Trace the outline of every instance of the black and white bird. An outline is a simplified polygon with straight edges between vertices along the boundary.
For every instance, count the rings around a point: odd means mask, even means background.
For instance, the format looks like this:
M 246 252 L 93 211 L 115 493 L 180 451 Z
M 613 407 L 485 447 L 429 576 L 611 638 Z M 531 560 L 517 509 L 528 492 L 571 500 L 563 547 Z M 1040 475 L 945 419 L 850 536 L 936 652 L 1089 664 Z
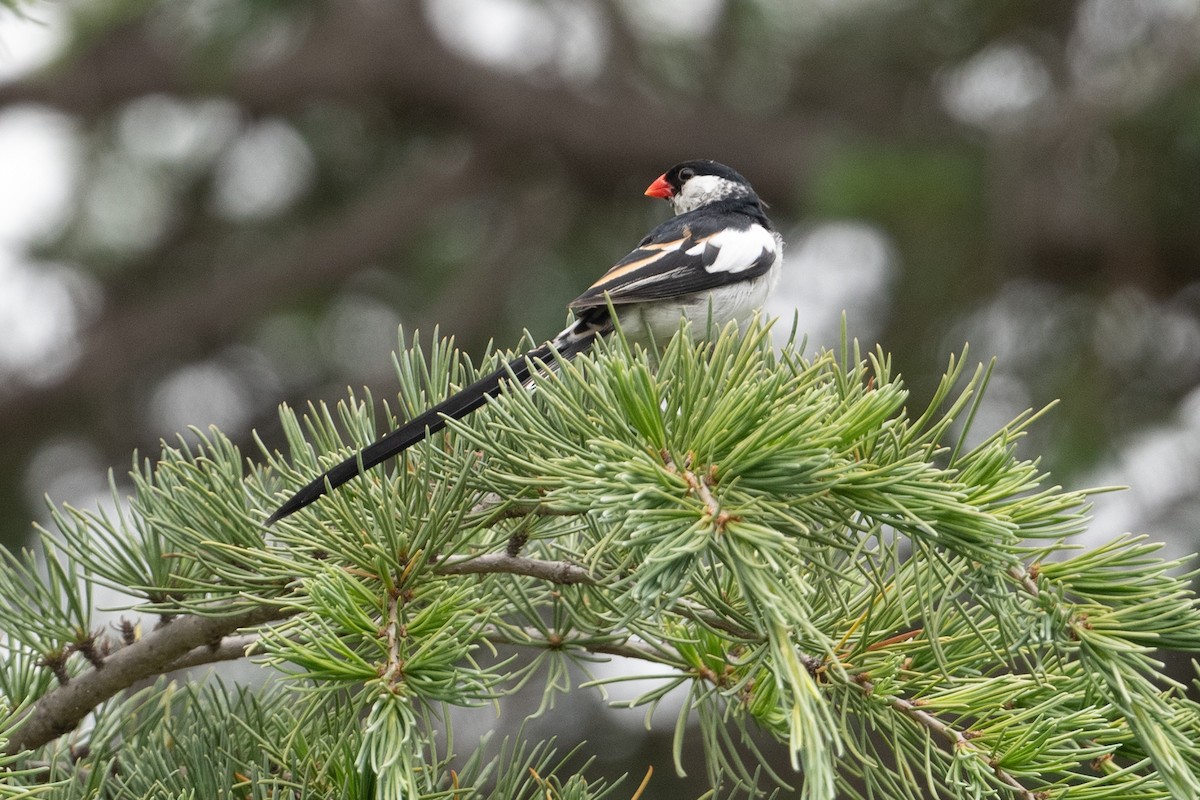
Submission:
M 681 317 L 722 325 L 730 320 L 743 319 L 762 305 L 777 280 L 782 260 L 782 240 L 765 214 L 764 205 L 746 179 L 733 169 L 708 159 L 678 163 L 647 187 L 645 195 L 667 200 L 674 206 L 676 216 L 655 228 L 630 252 L 568 306 L 576 315 L 575 321 L 554 338 L 476 381 L 311 481 L 276 510 L 267 521 L 268 525 L 305 507 L 326 493 L 444 428 L 448 419 L 460 419 L 483 405 L 509 381 L 526 382 L 539 363 L 551 360 L 555 351 L 566 360 L 588 350 L 596 339 L 615 330 L 610 307 L 615 310 L 622 331 L 631 339 L 664 341 L 677 331 Z

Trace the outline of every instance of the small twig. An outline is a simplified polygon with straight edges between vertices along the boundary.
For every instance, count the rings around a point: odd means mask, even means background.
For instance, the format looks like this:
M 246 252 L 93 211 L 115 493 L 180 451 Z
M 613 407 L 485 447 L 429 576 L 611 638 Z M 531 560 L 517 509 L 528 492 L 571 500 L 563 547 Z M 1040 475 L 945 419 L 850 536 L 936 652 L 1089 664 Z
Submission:
M 676 465 L 668 452 L 664 450 L 660 454 L 667 469 L 676 474 L 680 475 L 688 485 L 690 491 L 694 492 L 702 501 L 718 533 L 722 533 L 729 522 L 738 518 L 722 510 L 710 487 L 716 485 L 715 474 L 715 466 L 710 468 L 707 475 L 698 475 L 691 470 L 691 455 L 686 459 L 682 469 Z
M 604 644 L 562 639 L 553 634 L 549 640 L 545 632 L 534 628 L 523 627 L 517 629 L 526 637 L 527 641 L 516 639 L 500 631 L 490 634 L 485 637 L 490 643 L 520 647 L 534 647 L 561 650 L 571 647 L 595 654 L 617 656 L 645 661 L 670 666 L 675 666 L 665 659 L 663 655 L 651 648 L 632 645 L 627 642 L 620 644 Z
M 731 514 L 722 510 L 710 490 L 707 476 L 698 476 L 689 470 L 685 470 L 682 474 L 689 485 L 698 495 L 704 503 L 717 531 L 723 532 L 727 523 L 734 518 Z
M 576 516 L 578 512 L 552 508 L 540 503 L 522 504 L 509 502 L 494 494 L 489 494 L 472 508 L 472 513 L 483 513 L 494 509 L 494 513 L 484 521 L 480 523 L 481 527 L 490 527 L 503 519 L 511 519 L 535 516 Z
M 922 710 L 914 702 L 900 697 L 893 696 L 886 699 L 887 704 L 916 722 L 931 732 L 938 735 L 957 749 L 968 749 L 978 757 L 986 761 L 992 769 L 997 778 L 1013 789 L 1025 800 L 1043 800 L 1038 794 L 1022 785 L 1015 777 L 992 762 L 971 742 L 971 738 L 968 734 L 953 727 L 929 712 Z M 874 685 L 869 679 L 861 679 L 854 682 L 868 695 L 874 691 Z
M 671 609 L 681 615 L 699 623 L 742 639 L 753 640 L 763 640 L 763 636 L 756 632 L 739 626 L 710 611 L 696 607 L 685 601 L 681 600 Z
M 195 648 L 169 664 L 163 670 L 163 674 L 194 667 L 224 661 L 237 660 L 246 656 L 248 652 L 261 638 L 258 634 L 227 635 L 214 645 L 204 645 Z
M 397 592 L 392 592 L 387 604 L 387 617 L 383 630 L 387 643 L 387 661 L 381 672 L 381 677 L 389 684 L 395 684 L 401 680 L 403 673 L 404 661 L 400 654 L 400 641 L 406 635 L 406 631 L 399 617 L 399 610 L 402 596 Z
M 476 556 L 451 556 L 435 568 L 435 572 L 446 575 L 455 574 L 486 574 L 499 573 L 523 575 L 547 580 L 557 584 L 596 584 L 595 578 L 584 568 L 566 561 L 548 561 L 509 555 L 508 553 L 493 553 Z
M 1018 580 L 1029 594 L 1035 598 L 1039 598 L 1041 593 L 1036 581 L 1035 567 L 1025 568 L 1018 566 L 1014 566 L 1010 568 L 1009 573 L 1014 579 Z

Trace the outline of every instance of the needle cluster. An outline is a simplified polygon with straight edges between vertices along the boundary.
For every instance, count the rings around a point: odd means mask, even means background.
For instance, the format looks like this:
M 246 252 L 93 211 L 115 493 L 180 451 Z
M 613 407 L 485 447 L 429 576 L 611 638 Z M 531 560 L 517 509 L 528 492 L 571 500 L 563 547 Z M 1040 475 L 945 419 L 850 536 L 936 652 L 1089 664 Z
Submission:
M 699 739 L 713 793 L 734 798 L 786 790 L 809 800 L 909 798 L 1144 799 L 1200 796 L 1200 707 L 1163 673 L 1160 650 L 1200 651 L 1200 611 L 1181 563 L 1159 558 L 1156 545 L 1131 534 L 1090 552 L 1072 549 L 1086 523 L 1087 493 L 1055 487 L 1015 448 L 1033 413 L 980 437 L 969 429 L 989 372 L 954 358 L 930 401 L 916 404 L 882 352 L 864 357 L 853 344 L 807 357 L 794 341 L 776 348 L 762 324 L 696 338 L 684 329 L 660 352 L 633 347 L 618 336 L 577 361 L 548 364 L 530 390 L 513 387 L 479 412 L 267 530 L 259 523 L 285 493 L 398 422 L 367 398 L 282 414 L 291 454 L 263 451 L 250 461 L 216 430 L 164 448 L 158 460 L 135 465 L 133 496 L 110 512 L 59 508 L 37 554 L 8 557 L 0 573 L 5 748 L 12 767 L 0 796 L 176 796 L 190 786 L 249 797 L 613 797 L 614 786 L 592 780 L 545 742 L 505 743 L 498 754 L 456 753 L 444 708 L 483 706 L 526 685 L 542 686 L 546 715 L 559 691 L 597 691 L 596 683 L 571 687 L 573 668 L 607 657 L 643 665 L 654 686 L 632 703 L 652 709 L 675 688 L 688 697 L 676 721 L 676 768 L 683 771 L 687 737 Z M 402 344 L 397 363 L 404 418 L 471 380 L 477 371 L 450 343 L 436 340 L 431 353 Z M 134 683 L 185 667 L 245 656 L 278 680 L 265 689 L 157 682 L 134 693 Z M 91 587 L 114 586 L 131 597 L 122 622 L 101 630 L 92 620 Z

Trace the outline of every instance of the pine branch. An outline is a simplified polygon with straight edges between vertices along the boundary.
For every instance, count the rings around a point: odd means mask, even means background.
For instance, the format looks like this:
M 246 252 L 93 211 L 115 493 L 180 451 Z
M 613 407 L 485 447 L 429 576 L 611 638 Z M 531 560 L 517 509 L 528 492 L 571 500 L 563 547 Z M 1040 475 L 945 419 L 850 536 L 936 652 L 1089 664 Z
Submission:
M 120 692 L 143 680 L 182 669 L 244 657 L 249 646 L 260 639 L 257 635 L 230 636 L 236 631 L 283 619 L 296 612 L 284 605 L 265 605 L 251 610 L 225 615 L 215 608 L 211 616 L 181 616 L 109 654 L 98 667 L 70 680 L 41 698 L 27 710 L 9 738 L 4 751 L 11 754 L 33 749 L 74 730 L 91 711 Z M 457 558 L 438 566 L 438 573 L 449 575 L 486 574 L 524 575 L 560 584 L 592 583 L 592 578 L 585 570 L 564 562 L 549 562 L 497 554 Z
M 74 678 L 43 696 L 26 711 L 7 742 L 4 752 L 11 754 L 33 749 L 74 730 L 93 709 L 138 682 L 189 665 L 200 656 L 196 651 L 212 645 L 215 652 L 221 652 L 222 639 L 235 631 L 278 619 L 285 614 L 278 607 L 264 606 L 226 616 L 180 617 L 107 656 L 102 666 Z
M 117 751 L 156 746 L 143 732 L 170 726 L 173 749 L 112 778 L 129 797 L 177 781 L 181 769 L 217 792 L 234 772 L 272 795 L 286 774 L 350 787 L 367 766 L 378 792 L 415 797 L 460 790 L 438 748 L 442 703 L 470 707 L 544 679 L 543 711 L 573 682 L 571 667 L 610 655 L 645 665 L 651 688 L 631 703 L 652 708 L 677 687 L 688 693 L 675 735 L 681 744 L 695 718 L 713 790 L 762 794 L 765 781 L 786 785 L 755 733 L 767 732 L 803 771 L 806 797 L 907 798 L 929 785 L 953 798 L 1008 792 L 1025 800 L 1065 792 L 1097 800 L 1194 796 L 1200 785 L 1200 707 L 1163 676 L 1152 648 L 1200 649 L 1200 611 L 1182 563 L 1159 559 L 1151 542 L 1127 536 L 1091 551 L 1071 551 L 1071 539 L 1084 528 L 1086 494 L 1048 487 L 1035 462 L 1018 460 L 1013 447 L 1031 413 L 966 449 L 958 422 L 973 419 L 986 368 L 956 391 L 963 363 L 954 360 L 926 410 L 916 414 L 883 354 L 802 357 L 789 347 L 776 352 L 760 327 L 699 341 L 681 335 L 653 356 L 616 339 L 536 380 L 535 392 L 515 389 L 388 467 L 375 469 L 265 532 L 259 523 L 285 483 L 297 485 L 397 421 L 377 419 L 371 398 L 283 419 L 295 460 L 271 453 L 247 475 L 242 454 L 216 432 L 165 450 L 158 464 L 139 466 L 128 513 L 55 512 L 58 534 L 44 536 L 45 553 L 8 558 L 0 571 L 0 612 L 10 653 L 0 690 L 13 705 L 30 698 L 7 752 L 37 748 L 94 713 L 85 773 L 101 781 Z M 143 693 L 100 707 L 133 682 L 174 669 L 240 657 L 251 645 L 263 669 L 279 668 L 295 678 L 270 713 L 284 735 L 231 742 Z M 407 345 L 396 363 L 406 412 L 452 392 L 479 372 L 442 341 L 428 353 Z M 126 623 L 119 650 L 90 630 L 86 588 L 99 581 L 141 595 L 137 609 L 171 620 L 142 638 Z M 226 706 L 248 732 L 264 729 L 256 697 L 188 696 L 182 702 Z M 294 714 L 298 690 L 329 701 L 329 717 L 314 727 Z M 475 657 L 499 642 L 534 653 L 529 662 Z M 541 789 L 566 786 L 537 762 Z M 48 748 L 36 755 L 53 769 L 64 761 Z M 514 752 L 503 774 L 528 774 Z

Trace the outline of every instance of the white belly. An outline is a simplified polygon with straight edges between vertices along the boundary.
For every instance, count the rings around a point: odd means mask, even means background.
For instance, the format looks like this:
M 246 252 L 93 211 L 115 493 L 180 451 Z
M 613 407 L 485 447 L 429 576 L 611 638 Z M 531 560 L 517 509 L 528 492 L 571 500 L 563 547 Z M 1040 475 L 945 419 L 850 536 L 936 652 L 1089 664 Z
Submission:
M 777 280 L 782 259 L 778 257 L 769 271 L 755 279 L 737 282 L 708 291 L 671 299 L 617 308 L 619 321 L 622 330 L 629 339 L 645 343 L 652 337 L 660 347 L 679 329 L 681 316 L 692 321 L 694 331 L 702 333 L 710 318 L 716 331 L 732 320 L 744 322 L 762 306 Z

